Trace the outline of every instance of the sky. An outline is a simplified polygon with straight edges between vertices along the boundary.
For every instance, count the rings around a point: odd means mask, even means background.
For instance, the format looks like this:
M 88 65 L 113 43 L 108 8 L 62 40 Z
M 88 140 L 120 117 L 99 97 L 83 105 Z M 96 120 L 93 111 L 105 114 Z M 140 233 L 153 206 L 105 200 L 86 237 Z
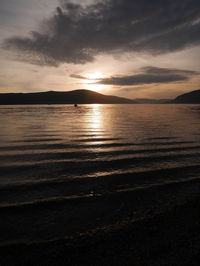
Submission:
M 79 0 L 0 0 L 0 93 L 14 92 L 63 91 L 69 91 L 79 89 L 87 89 L 110 95 L 116 95 L 131 98 L 156 98 L 169 99 L 190 91 L 200 89 L 200 0 Z

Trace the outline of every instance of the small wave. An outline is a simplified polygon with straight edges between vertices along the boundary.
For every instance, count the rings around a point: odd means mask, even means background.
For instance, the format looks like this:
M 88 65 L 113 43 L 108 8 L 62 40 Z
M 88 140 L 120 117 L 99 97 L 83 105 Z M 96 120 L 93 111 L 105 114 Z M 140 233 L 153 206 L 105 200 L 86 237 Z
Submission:
M 77 151 L 61 152 L 59 150 L 52 153 L 48 152 L 48 153 L 39 153 L 32 154 L 34 153 L 12 154 L 7 154 L 9 155 L 2 154 L 0 155 L 1 161 L 7 162 L 8 163 L 12 161 L 12 160 L 17 161 L 25 161 L 23 162 L 30 161 L 52 160 L 61 159 L 62 160 L 69 159 L 82 159 L 86 158 L 91 159 L 103 157 L 105 156 L 112 157 L 123 155 L 146 154 L 162 153 L 177 152 L 193 151 L 198 150 L 200 149 L 200 145 L 195 145 L 197 146 L 188 146 L 174 147 L 170 147 L 151 149 L 138 149 L 116 150 L 112 150 L 108 151 L 104 150 L 99 150 L 95 151 L 95 150 L 90 151 L 90 150 L 84 151 L 86 150 L 80 150 L 78 153 Z
M 180 137 L 176 136 L 174 137 L 156 137 L 146 138 L 146 140 L 166 140 L 177 139 Z
M 120 142 L 112 143 L 114 142 L 109 143 L 91 144 L 86 144 L 82 145 L 78 144 L 73 144 L 57 143 L 51 144 L 23 145 L 9 145 L 0 146 L 0 150 L 3 151 L 11 151 L 30 150 L 36 150 L 61 149 L 72 149 L 89 148 L 93 148 L 120 147 L 124 147 L 129 146 L 127 147 L 136 146 L 161 146 L 174 145 L 191 144 L 195 144 L 200 142 L 194 141 L 178 141 L 176 142 L 146 142 L 136 143 L 138 142 L 132 143 Z M 96 139 L 92 139 L 93 142 L 96 142 Z M 79 142 L 79 140 L 76 141 Z M 104 140 L 99 140 L 102 141 Z
M 186 183 L 190 183 L 194 181 L 199 181 L 200 177 L 194 177 L 188 178 L 180 178 L 179 180 L 175 180 L 171 179 L 163 182 L 151 183 L 139 185 L 133 187 L 129 186 L 130 187 L 124 187 L 101 193 L 92 192 L 88 194 L 80 195 L 73 195 L 60 197 L 54 197 L 37 200 L 24 202 L 16 204 L 0 204 L 0 214 L 8 213 L 12 212 L 12 214 L 16 212 L 31 211 L 34 209 L 38 209 L 49 208 L 62 207 L 62 205 L 68 205 L 71 207 L 74 205 L 81 204 L 85 203 L 86 204 L 92 201 L 100 200 L 107 196 L 111 196 L 118 197 L 120 194 L 129 192 L 144 191 L 146 192 L 149 189 L 154 188 L 158 188 L 175 184 Z
M 132 165 L 144 165 L 150 163 L 160 163 L 164 162 L 164 163 L 176 160 L 176 164 L 184 159 L 192 159 L 196 158 L 200 163 L 200 153 L 188 153 L 184 154 L 171 154 L 155 156 L 156 155 L 136 156 L 131 156 L 123 158 L 105 157 L 92 159 L 88 160 L 88 159 L 82 160 L 76 158 L 76 160 L 63 158 L 63 159 L 46 160 L 35 162 L 13 163 L 8 162 L 7 166 L 6 164 L 0 167 L 0 176 L 11 173 L 15 173 L 23 171 L 29 171 L 42 169 L 46 169 L 50 171 L 57 170 L 67 171 L 70 173 L 79 173 L 79 171 L 86 172 L 93 172 L 99 169 L 108 169 L 129 167 Z M 77 162 L 79 166 L 77 170 L 77 168 Z
M 122 138 L 100 138 L 97 137 L 93 138 L 81 139 L 77 139 L 73 141 L 76 142 L 99 142 L 97 141 L 101 142 L 108 141 L 119 140 Z
M 56 141 L 60 141 L 63 139 L 55 138 L 45 138 L 41 139 L 37 138 L 38 139 L 29 139 L 17 140 L 11 141 L 14 143 L 18 143 L 18 142 L 22 143 L 20 142 L 24 143 L 28 143 L 31 142 L 29 143 L 34 142 L 51 142 Z

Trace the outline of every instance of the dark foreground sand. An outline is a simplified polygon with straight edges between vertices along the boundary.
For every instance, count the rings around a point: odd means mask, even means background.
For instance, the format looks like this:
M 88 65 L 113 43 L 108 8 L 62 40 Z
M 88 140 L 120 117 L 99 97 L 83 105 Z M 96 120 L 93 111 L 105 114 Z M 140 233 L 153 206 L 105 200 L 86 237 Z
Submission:
M 70 265 L 160 265 L 200 265 L 200 197 L 191 200 L 181 205 L 170 208 L 159 214 L 153 215 L 150 213 L 144 218 L 133 222 L 130 216 L 125 221 L 105 229 L 101 229 L 77 236 L 72 239 L 68 239 L 39 244 L 21 245 L 5 247 L 1 247 L 0 265 Z

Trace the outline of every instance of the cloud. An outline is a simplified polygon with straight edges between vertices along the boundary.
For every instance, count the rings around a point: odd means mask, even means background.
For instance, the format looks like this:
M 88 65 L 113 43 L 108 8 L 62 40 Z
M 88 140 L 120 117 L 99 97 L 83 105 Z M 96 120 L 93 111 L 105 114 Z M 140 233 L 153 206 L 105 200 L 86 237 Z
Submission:
M 76 74 L 71 74 L 70 77 L 78 79 L 89 80 L 89 78 Z
M 199 73 L 199 72 L 187 70 L 172 69 L 166 68 L 159 68 L 155 67 L 149 66 L 141 69 L 142 73 L 130 75 L 120 76 L 115 76 L 107 78 L 101 79 L 102 80 L 97 83 L 100 84 L 108 85 L 123 86 L 131 86 L 147 84 L 152 84 L 169 83 L 188 80 L 191 76 L 200 74 Z
M 17 50 L 24 59 L 34 64 L 57 66 L 62 63 L 67 63 L 82 64 L 93 61 L 96 55 L 103 53 L 143 52 L 158 54 L 171 52 L 200 44 L 200 4 L 199 0 L 169 0 L 165 1 L 159 0 L 102 0 L 89 5 L 84 5 L 72 3 L 67 0 L 62 0 L 54 15 L 43 23 L 43 29 L 39 32 L 33 31 L 27 38 L 19 37 L 12 37 L 4 41 L 3 48 L 11 50 Z
M 174 74 L 174 73 L 182 75 L 199 75 L 200 73 L 200 72 L 196 71 L 188 70 L 172 69 L 166 68 L 155 67 L 151 66 L 146 66 L 148 67 L 143 67 L 142 70 L 144 70 L 146 73 L 151 74 Z

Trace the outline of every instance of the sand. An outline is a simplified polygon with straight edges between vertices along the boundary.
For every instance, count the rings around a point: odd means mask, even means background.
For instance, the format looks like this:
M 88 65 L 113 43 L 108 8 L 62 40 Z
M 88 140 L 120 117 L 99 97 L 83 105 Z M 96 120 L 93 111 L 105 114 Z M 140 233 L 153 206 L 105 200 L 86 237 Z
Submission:
M 194 196 L 190 198 L 176 204 L 177 205 L 170 204 L 161 209 L 150 209 L 145 214 L 135 219 L 134 215 L 127 208 L 127 215 L 124 219 L 109 225 L 91 230 L 84 233 L 75 235 L 72 237 L 46 242 L 5 246 L 0 248 L 0 266 L 21 265 L 96 265 L 154 265 L 200 265 L 200 199 L 197 189 Z

